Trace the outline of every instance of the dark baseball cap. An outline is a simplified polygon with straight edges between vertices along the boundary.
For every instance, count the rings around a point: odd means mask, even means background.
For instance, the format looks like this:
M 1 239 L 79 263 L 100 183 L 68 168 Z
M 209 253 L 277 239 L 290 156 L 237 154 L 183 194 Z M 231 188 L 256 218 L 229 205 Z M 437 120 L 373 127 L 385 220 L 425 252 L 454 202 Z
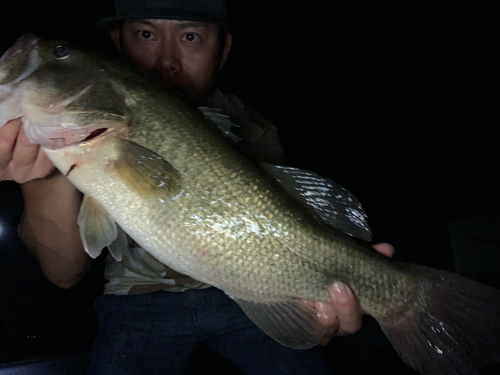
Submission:
M 163 19 L 186 20 L 210 23 L 224 28 L 228 28 L 228 12 L 223 0 L 108 0 L 107 8 L 104 12 L 104 16 L 97 21 L 97 28 L 110 30 L 114 28 L 118 28 L 123 20 L 144 19 Z

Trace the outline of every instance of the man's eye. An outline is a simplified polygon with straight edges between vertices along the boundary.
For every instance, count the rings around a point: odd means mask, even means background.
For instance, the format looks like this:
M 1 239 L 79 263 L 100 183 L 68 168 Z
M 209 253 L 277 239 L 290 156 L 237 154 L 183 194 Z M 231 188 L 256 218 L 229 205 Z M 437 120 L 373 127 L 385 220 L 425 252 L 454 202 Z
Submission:
M 139 36 L 144 39 L 148 39 L 152 38 L 152 33 L 150 31 L 146 30 L 142 30 L 140 31 L 139 32 Z
M 185 40 L 189 42 L 194 42 L 198 40 L 198 35 L 194 33 L 186 33 L 184 36 Z

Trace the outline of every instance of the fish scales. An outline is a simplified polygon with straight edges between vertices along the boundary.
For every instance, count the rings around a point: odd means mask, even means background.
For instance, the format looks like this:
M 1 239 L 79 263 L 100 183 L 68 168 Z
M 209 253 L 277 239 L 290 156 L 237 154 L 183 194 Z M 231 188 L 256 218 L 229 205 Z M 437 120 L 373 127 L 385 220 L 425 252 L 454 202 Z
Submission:
M 304 213 L 292 214 L 298 207 L 277 207 L 271 203 L 276 199 L 275 195 L 283 194 L 280 188 L 269 184 L 268 179 L 263 179 L 261 171 L 254 167 L 253 174 L 248 173 L 247 159 L 227 146 L 226 142 L 208 129 L 203 135 L 199 127 L 189 128 L 181 125 L 184 119 L 177 118 L 171 121 L 163 121 L 170 113 L 168 107 L 164 114 L 147 106 L 152 101 L 146 99 L 137 104 L 135 117 L 145 116 L 140 123 L 150 124 L 147 130 L 135 129 L 129 138 L 161 155 L 168 155 L 167 161 L 183 174 L 183 184 L 187 187 L 183 195 L 176 200 L 181 211 L 174 214 L 173 208 L 169 208 L 164 212 L 158 211 L 158 217 L 150 220 L 176 217 L 180 225 L 175 230 L 184 231 L 188 229 L 188 235 L 196 237 L 194 241 L 199 242 L 198 248 L 204 249 L 203 254 L 213 262 L 220 258 L 225 262 L 229 260 L 240 266 L 239 271 L 248 270 L 241 273 L 241 287 L 254 288 L 248 281 L 257 278 L 255 282 L 267 284 L 262 278 L 263 273 L 274 279 L 284 271 L 271 263 L 263 261 L 271 255 L 289 261 L 285 268 L 280 262 L 281 267 L 290 271 L 299 268 L 305 263 L 302 249 L 294 253 L 286 244 L 293 232 L 292 241 L 296 244 L 300 243 L 306 249 L 315 249 L 314 254 L 324 256 L 315 261 L 315 267 L 322 280 L 313 284 L 327 286 L 326 272 L 322 271 L 326 256 L 331 252 L 327 246 L 315 244 L 308 230 L 304 231 L 302 238 L 297 238 L 296 229 L 303 224 L 294 222 L 293 218 L 302 218 Z M 161 243 L 170 243 L 173 249 L 179 248 L 181 243 L 194 243 L 181 236 L 177 241 L 171 238 L 171 233 L 167 232 L 162 236 Z M 242 244 L 257 244 L 255 251 L 262 251 L 261 256 L 250 256 L 247 247 Z M 298 294 L 298 288 L 296 283 L 287 282 L 295 287 L 287 292 L 289 296 Z M 144 91 L 156 96 L 155 87 L 151 87 Z M 170 140 L 162 144 L 158 144 L 157 140 L 163 138 Z M 308 224 L 309 229 L 316 228 L 315 221 Z M 322 290 L 322 297 L 327 299 L 328 293 Z M 127 91 L 134 92 L 129 81 Z M 268 222 L 267 216 L 273 216 L 273 222 Z M 258 269 L 260 276 L 251 272 Z M 164 102 L 169 102 L 172 98 L 166 97 Z M 230 218 L 226 212 L 235 213 Z M 122 199 L 116 205 L 121 208 Z M 213 280 L 208 280 L 213 284 L 220 284 Z M 189 228 L 196 228 L 195 234 Z M 140 122 L 133 118 L 132 123 Z M 234 208 L 227 211 L 228 205 Z M 207 201 L 216 203 L 207 205 Z M 155 113 L 156 119 L 150 113 Z M 162 126 L 155 126 L 160 122 Z

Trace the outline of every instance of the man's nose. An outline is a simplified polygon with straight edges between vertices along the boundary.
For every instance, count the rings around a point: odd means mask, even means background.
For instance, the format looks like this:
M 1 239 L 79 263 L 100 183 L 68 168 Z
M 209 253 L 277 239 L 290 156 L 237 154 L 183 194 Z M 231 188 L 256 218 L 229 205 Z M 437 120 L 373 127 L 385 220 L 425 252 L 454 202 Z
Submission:
M 157 62 L 158 68 L 164 71 L 168 71 L 170 73 L 176 73 L 180 72 L 182 68 L 182 64 L 180 56 L 180 52 L 177 46 L 173 41 L 167 41 L 162 44 L 159 54 Z

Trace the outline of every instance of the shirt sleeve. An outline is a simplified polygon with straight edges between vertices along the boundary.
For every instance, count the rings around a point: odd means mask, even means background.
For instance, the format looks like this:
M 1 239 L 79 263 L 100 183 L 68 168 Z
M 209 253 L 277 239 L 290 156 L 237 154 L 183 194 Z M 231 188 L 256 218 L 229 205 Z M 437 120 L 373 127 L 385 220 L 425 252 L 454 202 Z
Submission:
M 234 95 L 230 94 L 226 94 L 217 89 L 208 99 L 208 106 L 220 109 L 224 114 L 230 117 L 231 121 L 240 127 L 234 132 L 242 139 L 238 145 L 250 156 L 260 162 L 265 162 L 280 165 L 285 165 L 285 155 L 279 139 L 277 128 L 269 121 L 256 111 L 244 104 Z

